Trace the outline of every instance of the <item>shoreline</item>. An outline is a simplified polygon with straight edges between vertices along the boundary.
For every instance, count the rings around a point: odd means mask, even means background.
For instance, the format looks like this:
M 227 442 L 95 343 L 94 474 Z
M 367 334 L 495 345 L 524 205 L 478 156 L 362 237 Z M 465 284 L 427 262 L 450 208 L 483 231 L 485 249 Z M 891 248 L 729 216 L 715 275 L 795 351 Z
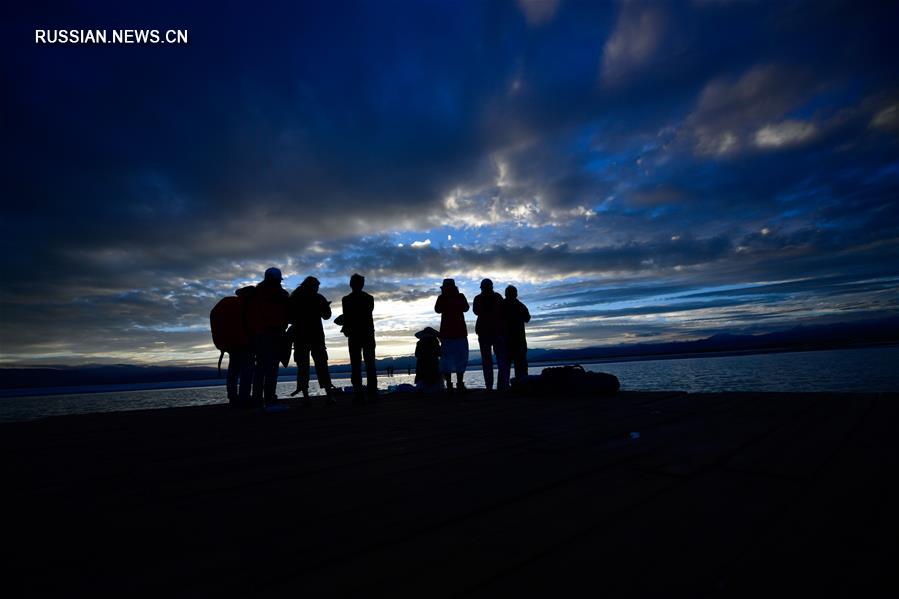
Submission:
M 29 387 L 0 389 L 0 400 L 41 396 L 100 394 L 133 391 L 147 391 L 173 389 L 207 388 L 224 386 L 225 382 L 224 368 L 221 378 L 172 381 L 147 382 L 95 385 L 43 387 Z M 703 358 L 734 357 L 790 353 L 801 353 L 831 351 L 844 351 L 899 347 L 898 343 L 889 343 L 833 348 L 775 348 L 760 350 L 739 350 L 646 355 L 604 358 L 593 358 L 582 360 L 548 360 L 529 363 L 529 367 L 548 367 L 569 364 L 609 364 Z M 331 370 L 332 378 L 349 378 L 348 364 L 334 364 L 340 367 L 347 367 L 346 371 L 338 370 Z M 279 383 L 293 382 L 295 374 L 279 375 Z M 480 372 L 480 364 L 470 366 L 465 372 Z M 407 376 L 404 369 L 398 369 L 397 376 Z M 313 369 L 310 375 L 310 380 L 318 381 Z M 384 370 L 379 370 L 379 378 L 387 378 Z

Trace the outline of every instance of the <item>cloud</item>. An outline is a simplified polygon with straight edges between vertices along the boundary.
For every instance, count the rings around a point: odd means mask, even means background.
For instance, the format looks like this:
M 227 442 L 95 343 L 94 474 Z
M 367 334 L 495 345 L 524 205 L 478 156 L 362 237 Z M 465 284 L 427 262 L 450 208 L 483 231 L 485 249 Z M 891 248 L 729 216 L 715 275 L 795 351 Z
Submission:
M 895 131 L 895 130 L 899 129 L 899 103 L 894 103 L 878 111 L 870 121 L 870 126 L 876 128 Z
M 766 149 L 770 148 L 774 149 L 789 146 L 794 146 L 810 140 L 817 132 L 817 127 L 812 123 L 793 120 L 786 120 L 780 123 L 765 125 L 756 132 L 754 141 L 756 146 Z
M 49 47 L 20 47 L 7 35 L 4 59 L 17 84 L 5 97 L 8 178 L 0 227 L 0 359 L 59 356 L 71 361 L 117 356 L 122 360 L 189 360 L 208 349 L 207 312 L 218 298 L 260 278 L 266 266 L 281 266 L 290 286 L 315 273 L 332 299 L 345 293 L 348 274 L 360 270 L 385 313 L 378 316 L 393 349 L 418 324 L 433 324 L 431 296 L 443 275 L 510 281 L 535 304 L 541 344 L 587 345 L 606 334 L 619 338 L 672 334 L 650 316 L 665 314 L 666 295 L 723 285 L 808 277 L 808 290 L 793 293 L 771 288 L 769 298 L 784 299 L 782 317 L 814 313 L 816 284 L 831 311 L 891 309 L 895 299 L 887 290 L 851 284 L 832 294 L 825 277 L 840 275 L 851 281 L 889 275 L 899 261 L 895 75 L 892 9 L 884 3 L 796 7 L 776 5 L 669 6 L 657 3 L 525 3 L 505 8 L 492 3 L 444 4 L 410 2 L 391 10 L 362 2 L 351 17 L 330 6 L 311 12 L 288 5 L 276 11 L 220 10 L 210 34 L 183 53 L 146 48 L 127 53 L 51 52 Z M 728 304 L 680 311 L 679 331 L 777 321 L 777 303 L 758 297 L 758 311 L 729 295 Z M 571 324 L 554 304 L 567 302 L 593 320 Z M 95 13 L 134 21 L 134 9 L 120 3 Z M 185 7 L 182 20 L 206 24 L 208 11 Z M 40 20 L 39 9 L 25 7 L 21 23 Z M 336 357 L 346 341 L 329 328 Z M 57 90 L 78 87 L 61 103 Z M 141 19 L 167 12 L 156 6 Z
M 629 0 L 622 3 L 617 23 L 611 35 L 606 42 L 603 50 L 601 72 L 603 82 L 612 85 L 634 76 L 635 72 L 652 60 L 659 46 L 666 27 L 665 18 L 658 4 L 652 3 L 644 3 L 633 0 Z
M 533 26 L 542 25 L 552 20 L 560 4 L 560 0 L 516 0 L 520 9 L 524 14 L 528 23 Z
M 699 96 L 696 108 L 687 119 L 687 127 L 694 140 L 694 149 L 698 155 L 711 156 L 724 156 L 738 152 L 746 146 L 748 138 L 752 137 L 755 144 L 765 148 L 784 144 L 786 139 L 809 138 L 812 132 L 807 124 L 804 129 L 795 121 L 786 121 L 777 125 L 768 124 L 796 107 L 813 93 L 814 81 L 801 72 L 775 65 L 757 65 L 747 71 L 735 80 L 724 78 L 717 78 L 706 85 Z

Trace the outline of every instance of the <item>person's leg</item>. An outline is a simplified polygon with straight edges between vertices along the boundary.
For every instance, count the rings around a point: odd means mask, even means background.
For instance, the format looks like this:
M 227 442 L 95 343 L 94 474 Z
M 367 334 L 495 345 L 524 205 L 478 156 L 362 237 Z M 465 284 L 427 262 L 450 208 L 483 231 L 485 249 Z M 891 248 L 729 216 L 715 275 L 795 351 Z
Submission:
M 264 349 L 262 335 L 258 334 L 254 336 L 253 345 L 253 373 L 252 396 L 253 400 L 261 403 L 263 398 L 264 375 L 265 371 L 264 367 L 263 358 Z
M 516 363 L 516 377 L 526 377 L 528 374 L 527 349 L 526 345 L 522 345 L 518 351 L 518 357 Z
M 375 347 L 376 347 L 374 338 L 367 339 L 362 347 L 363 356 L 365 363 L 367 374 L 367 382 L 369 393 L 375 393 L 377 389 L 377 376 L 375 352 Z
M 362 355 L 362 346 L 359 339 L 352 336 L 348 338 L 348 346 L 351 364 L 351 384 L 356 392 L 361 391 L 362 385 L 361 365 Z
M 295 358 L 297 366 L 297 391 L 302 392 L 305 399 L 308 395 L 309 374 L 310 364 L 310 355 L 311 347 L 306 343 L 296 343 Z
M 242 352 L 237 351 L 228 352 L 229 358 L 226 383 L 226 394 L 229 402 L 232 406 L 236 405 L 238 399 L 238 382 L 241 366 Z
M 509 352 L 510 370 L 511 375 L 511 370 L 514 366 L 514 373 L 516 380 L 522 376 L 521 362 L 520 357 L 517 353 Z
M 240 403 L 245 405 L 250 402 L 252 388 L 254 365 L 254 355 L 250 348 L 248 348 L 240 352 L 241 356 L 240 363 L 238 399 Z
M 498 374 L 497 389 L 503 391 L 508 390 L 509 386 L 510 372 L 510 365 L 508 359 L 508 355 L 505 338 L 500 337 L 495 340 L 494 346 L 498 370 Z
M 265 381 L 264 392 L 264 399 L 266 403 L 273 402 L 277 396 L 277 390 L 276 390 L 279 367 L 278 344 L 278 336 L 274 334 L 268 336 L 267 344 Z
M 494 381 L 492 351 L 492 343 L 488 340 L 483 340 L 479 338 L 479 345 L 482 361 L 482 369 L 486 390 L 492 390 Z
M 331 387 L 331 382 L 328 364 L 328 357 L 325 345 L 321 344 L 312 348 L 312 356 L 314 360 L 317 378 L 320 388 L 326 390 Z

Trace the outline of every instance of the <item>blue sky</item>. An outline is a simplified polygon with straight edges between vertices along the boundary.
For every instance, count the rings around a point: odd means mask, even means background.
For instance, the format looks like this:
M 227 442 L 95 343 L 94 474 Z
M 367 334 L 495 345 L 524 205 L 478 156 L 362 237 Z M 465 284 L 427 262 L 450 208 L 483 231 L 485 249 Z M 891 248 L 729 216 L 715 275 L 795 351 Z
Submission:
M 3 203 L 0 326 L 0 362 L 21 364 L 98 362 L 209 363 L 216 355 L 208 330 L 208 311 L 220 297 L 259 279 L 267 266 L 281 266 L 290 289 L 310 273 L 322 279 L 324 294 L 338 305 L 353 271 L 363 273 L 375 298 L 380 356 L 410 354 L 415 329 L 438 322 L 432 306 L 441 278 L 454 276 L 470 299 L 486 275 L 500 288 L 513 283 L 535 316 L 528 330 L 531 347 L 573 347 L 700 337 L 723 331 L 764 332 L 800 323 L 852 320 L 896 312 L 899 301 L 899 82 L 895 73 L 897 5 L 883 2 L 727 2 L 590 2 L 521 0 L 504 2 L 378 2 L 222 3 L 184 8 L 177 3 L 35 3 L 7 19 L 3 39 L 6 198 Z M 34 45 L 34 28 L 188 28 L 190 44 L 128 46 Z M 330 354 L 345 360 L 345 344 L 336 326 L 326 324 Z

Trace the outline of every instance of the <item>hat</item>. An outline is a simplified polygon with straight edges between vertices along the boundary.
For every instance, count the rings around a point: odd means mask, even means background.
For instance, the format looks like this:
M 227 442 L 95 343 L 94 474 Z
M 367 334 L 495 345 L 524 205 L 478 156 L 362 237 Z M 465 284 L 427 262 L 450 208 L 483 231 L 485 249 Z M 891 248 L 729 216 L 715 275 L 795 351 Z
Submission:
M 454 279 L 450 278 L 445 278 L 442 283 L 441 288 L 441 289 L 450 288 L 455 288 L 456 286 Z
M 419 339 L 423 339 L 429 337 L 439 337 L 439 332 L 430 326 L 416 333 L 415 332 L 415 337 Z
M 274 279 L 279 281 L 283 280 L 282 274 L 280 269 L 275 267 L 269 267 L 265 272 L 264 277 L 266 280 L 270 279 Z
M 481 289 L 488 288 L 493 288 L 493 283 L 491 279 L 487 278 L 486 278 L 481 281 L 480 286 Z

